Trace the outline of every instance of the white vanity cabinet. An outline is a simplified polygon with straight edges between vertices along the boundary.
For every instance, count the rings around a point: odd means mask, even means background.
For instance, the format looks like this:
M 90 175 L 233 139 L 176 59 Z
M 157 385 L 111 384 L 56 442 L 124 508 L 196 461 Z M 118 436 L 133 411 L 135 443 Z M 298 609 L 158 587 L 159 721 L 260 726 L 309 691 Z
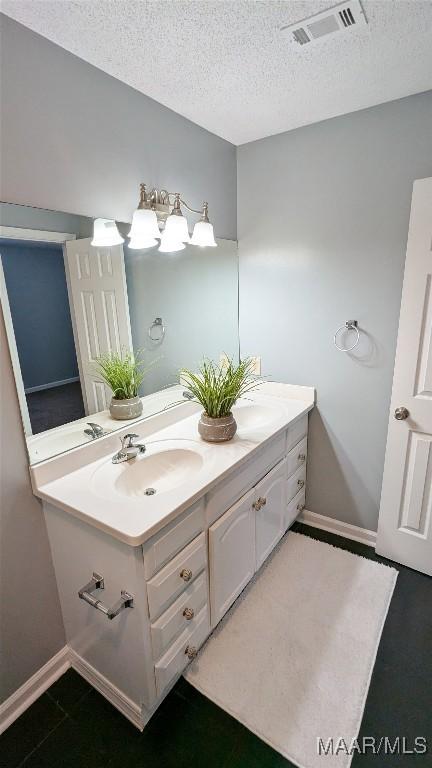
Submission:
M 44 506 L 72 665 L 137 726 L 142 729 L 190 660 L 195 657 L 200 647 L 264 562 L 285 532 L 304 507 L 306 472 L 308 415 L 304 413 L 261 443 L 250 455 L 215 479 L 193 502 L 138 545 L 127 543 L 45 500 Z M 125 607 L 111 621 L 104 608 L 114 606 L 125 592 L 133 598 L 132 604 Z M 103 577 L 104 587 L 78 597 L 93 574 Z M 232 447 L 217 446 L 215 450 L 229 454 Z M 143 498 L 142 511 L 144 516 L 146 502 Z
M 209 529 L 210 592 L 211 614 L 212 627 L 217 624 L 253 576 L 255 571 L 255 512 L 252 505 L 257 494 L 252 489 L 215 522 Z
M 285 531 L 286 513 L 286 460 L 283 460 L 212 525 L 209 529 L 209 558 L 210 572 L 211 618 L 213 627 L 217 624 L 266 559 Z
M 284 459 L 259 483 L 255 486 L 253 507 L 255 512 L 255 570 L 259 569 L 271 552 L 286 530 L 286 481 L 287 463 Z

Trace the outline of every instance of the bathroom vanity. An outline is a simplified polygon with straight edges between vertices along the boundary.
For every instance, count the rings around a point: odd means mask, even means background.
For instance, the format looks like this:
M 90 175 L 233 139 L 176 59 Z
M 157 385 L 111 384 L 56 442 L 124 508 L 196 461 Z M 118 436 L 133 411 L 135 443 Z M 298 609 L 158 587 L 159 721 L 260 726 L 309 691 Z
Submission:
M 314 404 L 315 389 L 266 382 L 233 409 L 239 429 L 233 441 L 218 445 L 203 443 L 196 430 L 201 408 L 196 403 L 185 403 L 121 430 L 31 467 L 34 491 L 43 501 L 72 666 L 141 730 L 184 669 L 304 507 L 306 474 L 308 415 Z M 119 438 L 132 430 L 147 450 L 129 462 L 113 465 L 112 457 L 119 447 Z

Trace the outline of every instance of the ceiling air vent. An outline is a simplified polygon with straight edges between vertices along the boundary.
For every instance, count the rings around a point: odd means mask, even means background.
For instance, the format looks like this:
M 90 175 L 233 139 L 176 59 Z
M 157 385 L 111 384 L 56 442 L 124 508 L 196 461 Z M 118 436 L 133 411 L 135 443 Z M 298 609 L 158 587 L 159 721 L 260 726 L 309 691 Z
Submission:
M 326 36 L 339 32 L 348 30 L 358 26 L 367 24 L 367 20 L 360 4 L 359 0 L 352 0 L 349 2 L 345 2 L 335 6 L 321 13 L 302 20 L 296 23 L 281 28 L 281 32 L 288 33 L 292 41 L 301 46 L 308 45 Z

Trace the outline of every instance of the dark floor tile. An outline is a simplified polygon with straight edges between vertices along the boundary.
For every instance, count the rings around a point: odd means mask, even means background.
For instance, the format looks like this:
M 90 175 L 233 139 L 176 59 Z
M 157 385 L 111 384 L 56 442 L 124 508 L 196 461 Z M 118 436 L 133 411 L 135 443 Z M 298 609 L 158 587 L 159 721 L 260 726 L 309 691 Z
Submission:
M 64 713 L 45 693 L 12 724 L 0 738 L 0 768 L 16 768 L 59 724 L 65 717 Z
M 294 767 L 294 764 L 287 760 L 281 755 L 246 728 L 244 726 L 239 734 L 236 746 L 224 765 L 223 768 L 287 768 Z
M 108 761 L 106 752 L 99 751 L 89 736 L 89 731 L 83 732 L 80 725 L 69 717 L 65 717 L 63 721 L 48 737 L 28 758 L 21 768 L 107 768 Z M 101 726 L 96 719 L 92 722 L 92 726 L 95 731 Z
M 51 686 L 47 692 L 48 696 L 63 710 L 68 714 L 71 714 L 84 696 L 88 694 L 92 689 L 90 685 L 77 673 L 70 668 L 64 675 Z
M 138 740 L 131 744 L 123 746 L 109 764 L 109 768 L 123 768 L 127 766 L 135 768 L 204 768 L 225 768 L 243 727 L 225 712 L 208 700 L 201 709 L 188 703 L 185 698 L 172 691 L 162 705 L 162 709 L 148 724 Z
M 105 756 L 106 762 L 114 754 L 120 754 L 125 744 L 133 744 L 139 740 L 141 734 L 139 730 L 101 695 L 93 688 L 88 695 L 84 696 L 74 709 L 70 717 L 77 728 L 81 739 L 87 744 L 91 745 L 97 752 Z

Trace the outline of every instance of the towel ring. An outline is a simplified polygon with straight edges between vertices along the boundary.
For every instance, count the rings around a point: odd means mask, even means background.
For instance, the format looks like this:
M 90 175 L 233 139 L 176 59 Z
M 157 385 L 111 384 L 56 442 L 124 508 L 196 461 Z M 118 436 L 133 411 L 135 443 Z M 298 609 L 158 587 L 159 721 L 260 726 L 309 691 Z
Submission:
M 360 332 L 358 326 L 358 322 L 355 320 L 349 320 L 342 325 L 338 328 L 334 335 L 334 344 L 336 348 L 340 351 L 344 352 L 348 352 L 354 349 L 358 345 L 360 337 Z M 354 343 L 349 347 L 343 347 L 338 345 L 337 341 L 338 335 L 343 331 L 352 330 L 356 332 L 356 338 Z
M 156 317 L 150 326 L 148 330 L 148 334 L 151 341 L 156 342 L 160 342 L 164 339 L 165 335 L 165 327 L 163 323 L 162 318 Z M 157 329 L 155 336 L 155 329 Z

